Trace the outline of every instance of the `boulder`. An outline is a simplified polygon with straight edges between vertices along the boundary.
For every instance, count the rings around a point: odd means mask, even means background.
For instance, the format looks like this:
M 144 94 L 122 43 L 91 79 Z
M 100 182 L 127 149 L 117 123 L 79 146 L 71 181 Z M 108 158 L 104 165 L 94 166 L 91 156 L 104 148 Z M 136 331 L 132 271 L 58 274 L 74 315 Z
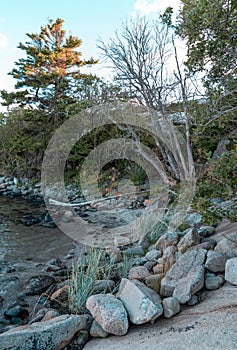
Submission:
M 237 258 L 232 258 L 228 260 L 227 260 L 226 264 L 225 275 L 225 280 L 230 283 L 234 285 L 237 285 Z
M 167 232 L 161 236 L 158 240 L 155 245 L 156 249 L 159 250 L 163 251 L 169 246 L 175 246 L 178 242 L 178 233 L 176 232 Z
M 129 272 L 128 278 L 132 280 L 134 279 L 143 280 L 150 275 L 150 273 L 148 269 L 144 266 L 136 266 L 132 268 L 131 268 Z
M 82 330 L 90 329 L 91 318 L 87 315 L 63 315 L 44 322 L 36 322 L 30 325 L 21 326 L 0 334 L 0 339 L 1 349 L 16 350 L 40 350 L 44 349 L 51 350 L 60 350 L 65 348 L 71 341 L 75 334 Z
M 123 278 L 120 284 L 120 287 L 118 293 L 118 297 L 123 303 L 128 313 L 130 319 L 132 323 L 137 324 L 142 324 L 148 322 L 153 322 L 163 313 L 163 309 L 159 295 L 153 290 L 149 288 L 142 283 L 138 281 L 131 281 L 128 279 Z
M 86 306 L 94 318 L 106 332 L 117 335 L 126 335 L 128 328 L 128 322 L 127 313 L 121 301 L 117 299 L 114 295 L 110 294 L 100 294 L 96 295 L 93 295 L 89 297 L 86 303 Z
M 188 229 L 186 234 L 182 237 L 178 244 L 178 248 L 179 252 L 183 253 L 187 251 L 188 247 L 189 249 L 190 247 L 200 243 L 200 237 L 196 228 L 195 227 L 191 227 L 193 228 Z
M 165 278 L 162 279 L 161 284 L 160 294 L 167 297 L 172 296 L 176 298 L 181 304 L 188 302 L 194 294 L 202 288 L 204 284 L 204 275 L 205 271 L 204 262 L 206 255 L 206 250 L 200 250 L 198 251 L 189 251 L 182 255 L 177 261 L 169 270 L 166 274 Z
M 172 297 L 168 297 L 168 298 L 163 299 L 162 303 L 163 305 L 164 313 L 164 317 L 166 318 L 170 318 L 172 317 L 180 311 L 180 305 L 177 299 Z
M 224 238 L 220 241 L 218 243 L 215 248 L 215 251 L 219 252 L 224 254 L 229 258 L 237 257 L 237 232 L 234 232 L 230 234 L 229 233 L 228 237 Z
M 155 260 L 161 257 L 161 251 L 156 249 L 151 249 L 153 250 L 148 251 L 145 256 L 148 261 L 153 260 Z
M 148 288 L 150 288 L 158 293 L 159 293 L 161 284 L 161 280 L 164 278 L 165 274 L 163 273 L 157 273 L 159 274 L 154 274 L 147 277 L 146 276 L 145 283 Z
M 216 272 L 224 272 L 225 270 L 225 266 L 227 258 L 226 257 L 224 254 L 216 251 L 208 251 L 207 255 L 207 259 L 205 265 L 206 268 L 210 271 L 215 273 Z

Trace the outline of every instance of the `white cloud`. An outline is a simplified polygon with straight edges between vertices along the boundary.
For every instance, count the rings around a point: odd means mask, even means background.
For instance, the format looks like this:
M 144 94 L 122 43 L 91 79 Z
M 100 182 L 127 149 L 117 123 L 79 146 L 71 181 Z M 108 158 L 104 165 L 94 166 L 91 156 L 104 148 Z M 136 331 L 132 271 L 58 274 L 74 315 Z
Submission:
M 178 0 L 136 0 L 134 5 L 134 9 L 136 13 L 142 15 L 142 16 L 146 16 L 159 11 L 163 12 L 168 6 L 173 7 L 175 13 L 176 12 L 177 12 L 180 6 L 180 1 Z
M 4 48 L 8 46 L 8 39 L 6 35 L 1 33 L 0 34 L 0 48 Z

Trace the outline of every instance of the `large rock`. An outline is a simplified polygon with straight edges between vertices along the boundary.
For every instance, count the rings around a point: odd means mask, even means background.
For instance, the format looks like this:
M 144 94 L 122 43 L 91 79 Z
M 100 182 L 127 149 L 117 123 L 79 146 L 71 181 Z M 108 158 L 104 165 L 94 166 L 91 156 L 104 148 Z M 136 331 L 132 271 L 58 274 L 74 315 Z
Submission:
M 61 350 L 70 343 L 75 334 L 79 332 L 80 330 L 89 329 L 91 321 L 90 317 L 87 315 L 63 315 L 48 321 L 32 323 L 32 325 L 22 326 L 13 329 L 7 332 L 0 334 L 0 349 L 15 350 L 41 350 L 45 349 L 50 350 Z
M 172 296 L 176 298 L 181 304 L 188 302 L 194 294 L 202 288 L 204 284 L 204 275 L 205 271 L 204 262 L 206 254 L 206 250 L 202 249 L 198 251 L 189 251 L 182 255 L 174 265 L 170 269 L 166 274 L 165 278 L 161 281 L 161 285 L 160 294 L 167 297 Z
M 130 319 L 132 323 L 137 324 L 142 324 L 148 322 L 153 322 L 163 313 L 163 309 L 159 295 L 153 290 L 149 288 L 142 283 L 138 281 L 131 281 L 127 279 L 123 278 L 121 282 L 118 294 L 118 298 L 122 301 L 128 313 Z
M 233 232 L 232 234 L 229 234 L 227 238 L 223 238 L 220 242 L 219 241 L 217 245 L 214 250 L 224 254 L 229 258 L 237 257 L 237 232 Z
M 209 271 L 214 272 L 224 272 L 225 270 L 225 266 L 227 258 L 226 257 L 224 254 L 216 251 L 208 251 L 207 255 L 207 259 L 205 265 L 205 266 Z
M 128 322 L 127 313 L 121 301 L 115 298 L 115 296 L 111 294 L 99 294 L 97 295 L 93 295 L 89 297 L 86 303 L 86 307 L 91 313 L 94 318 L 106 332 L 117 335 L 126 335 L 128 328 Z
M 225 277 L 226 281 L 234 285 L 237 285 L 237 258 L 232 258 L 228 260 L 227 260 L 226 264 Z

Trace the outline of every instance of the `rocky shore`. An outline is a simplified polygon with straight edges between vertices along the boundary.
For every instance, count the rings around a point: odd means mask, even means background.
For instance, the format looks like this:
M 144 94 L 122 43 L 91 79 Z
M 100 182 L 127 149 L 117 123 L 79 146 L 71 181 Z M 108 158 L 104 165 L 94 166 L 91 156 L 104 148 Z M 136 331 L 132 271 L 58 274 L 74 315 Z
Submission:
M 0 320 L 1 327 L 0 344 L 0 349 L 5 350 L 82 349 L 87 342 L 86 348 L 90 349 L 90 344 L 94 344 L 92 349 L 101 349 L 99 343 L 93 343 L 92 338 L 106 338 L 111 339 L 111 335 L 116 335 L 120 339 L 137 325 L 150 324 L 164 324 L 164 320 L 171 319 L 179 321 L 179 315 L 188 315 L 198 305 L 202 305 L 215 292 L 231 289 L 232 296 L 228 302 L 228 307 L 232 307 L 235 314 L 237 306 L 236 296 L 237 284 L 237 224 L 224 221 L 215 226 L 206 226 L 199 214 L 191 214 L 186 221 L 186 227 L 183 231 L 165 232 L 153 243 L 146 237 L 132 245 L 125 242 L 106 248 L 103 253 L 108 261 L 113 261 L 113 268 L 105 279 L 95 280 L 92 295 L 87 299 L 85 313 L 74 315 L 71 310 L 68 290 L 70 285 L 73 263 L 80 261 L 86 267 L 88 263 L 87 258 L 88 251 L 80 251 L 80 260 L 73 249 L 67 256 L 52 260 L 38 267 L 38 273 L 26 280 L 22 281 L 16 278 L 11 279 L 12 287 L 21 290 L 17 298 L 4 310 Z M 129 270 L 118 278 L 117 270 L 122 266 L 125 256 L 129 261 Z M 5 193 L 12 190 L 13 184 L 3 185 Z M 237 347 L 237 340 L 233 339 L 233 350 Z M 33 190 L 32 194 L 40 198 L 40 193 Z M 9 270 L 7 276 L 13 276 L 14 272 Z M 4 297 L 0 295 L 0 301 L 3 306 Z M 176 350 L 185 348 L 172 346 Z

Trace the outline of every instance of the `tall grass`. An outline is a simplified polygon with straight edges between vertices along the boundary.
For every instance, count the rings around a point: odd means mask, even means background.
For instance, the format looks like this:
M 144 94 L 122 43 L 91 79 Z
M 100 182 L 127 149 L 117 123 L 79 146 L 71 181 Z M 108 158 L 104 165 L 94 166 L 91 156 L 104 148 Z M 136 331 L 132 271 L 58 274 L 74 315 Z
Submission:
M 72 272 L 69 281 L 68 289 L 69 307 L 72 313 L 80 314 L 85 312 L 86 308 L 86 302 L 88 298 L 92 295 L 96 279 L 99 279 L 100 273 L 100 266 L 103 253 L 102 250 L 94 249 L 90 249 L 86 257 L 87 261 L 85 266 L 84 264 L 80 263 L 80 259 L 78 259 L 78 262 L 72 266 Z

